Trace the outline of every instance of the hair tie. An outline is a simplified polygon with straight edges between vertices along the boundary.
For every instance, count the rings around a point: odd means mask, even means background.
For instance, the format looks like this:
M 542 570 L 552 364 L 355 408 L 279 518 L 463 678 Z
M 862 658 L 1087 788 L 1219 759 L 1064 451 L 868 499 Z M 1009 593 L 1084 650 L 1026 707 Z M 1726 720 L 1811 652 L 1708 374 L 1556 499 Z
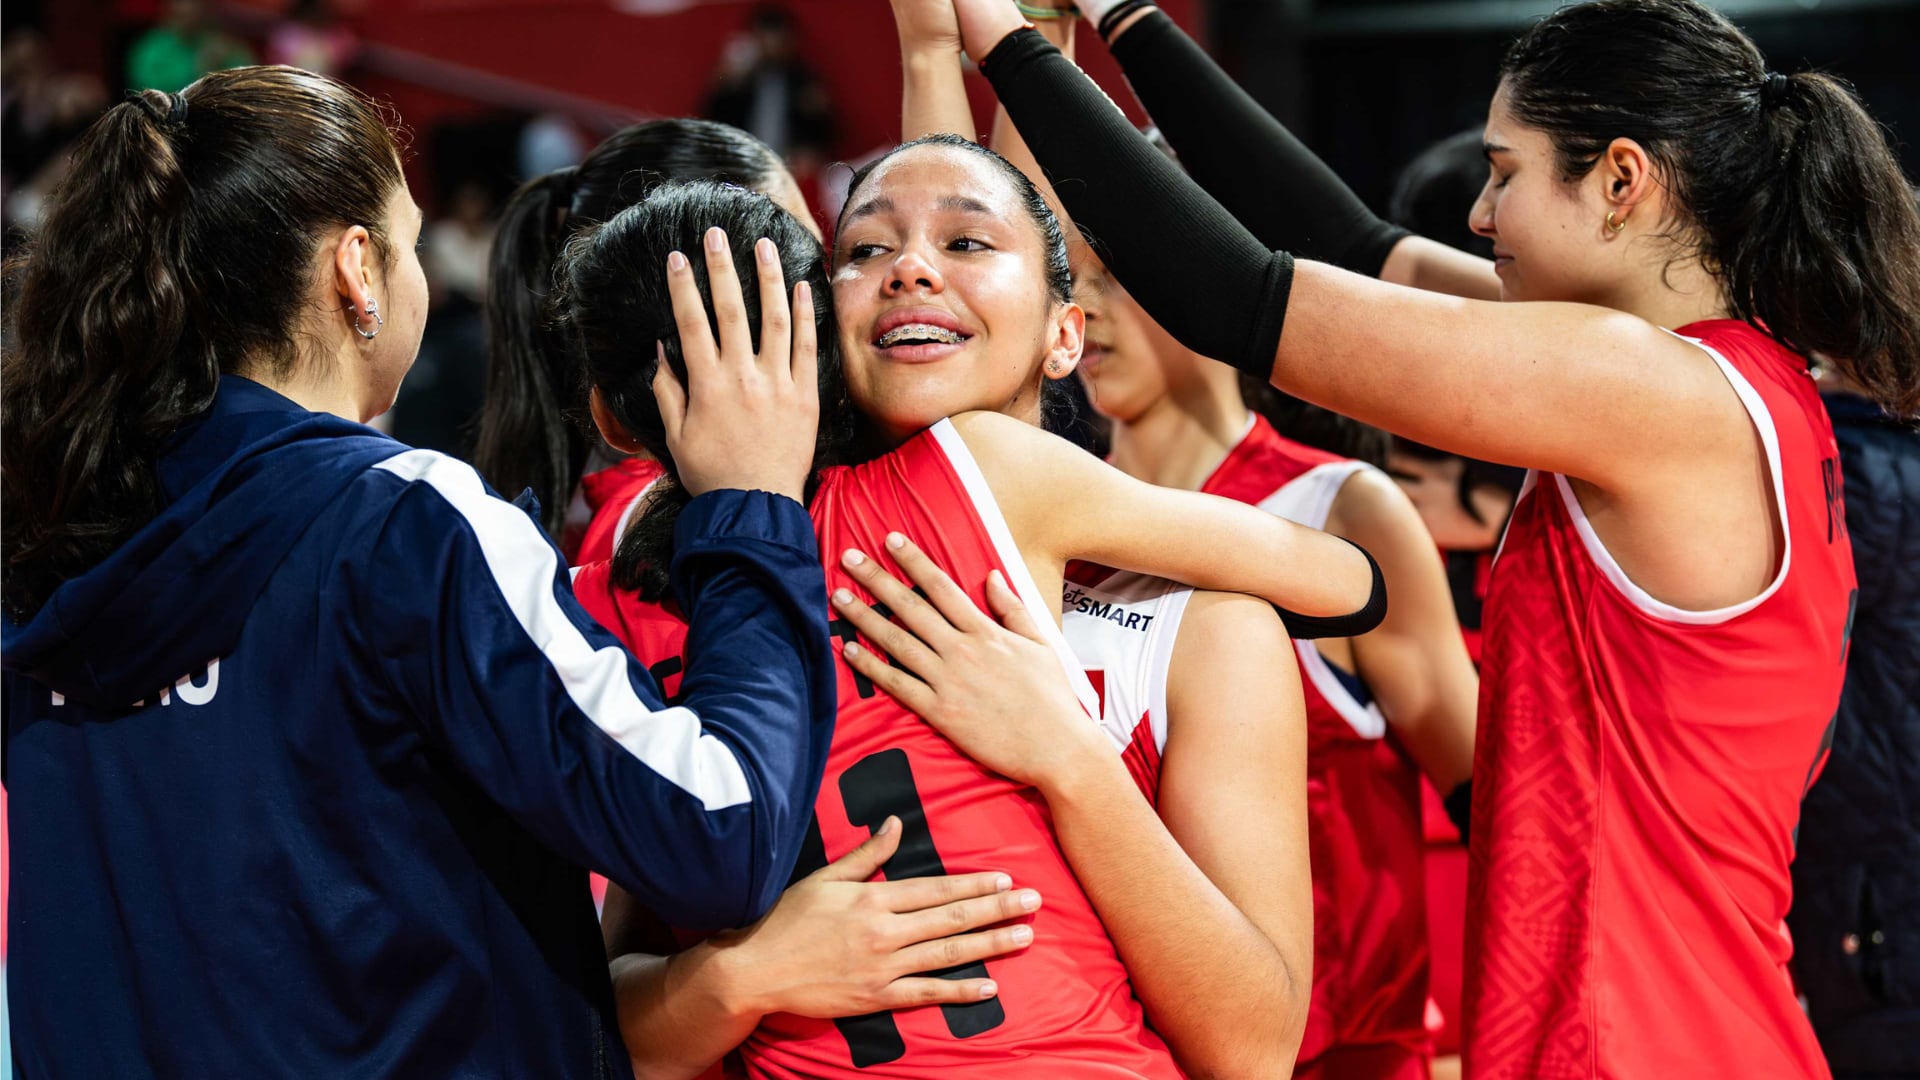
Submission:
M 188 101 L 183 94 L 178 92 L 168 94 L 170 105 L 166 118 L 166 123 L 171 126 L 178 127 L 184 125 L 187 117 L 188 107 Z
M 1783 104 L 1792 87 L 1790 76 L 1775 72 L 1767 72 L 1763 78 L 1760 89 L 1761 104 L 1763 109 L 1773 109 Z

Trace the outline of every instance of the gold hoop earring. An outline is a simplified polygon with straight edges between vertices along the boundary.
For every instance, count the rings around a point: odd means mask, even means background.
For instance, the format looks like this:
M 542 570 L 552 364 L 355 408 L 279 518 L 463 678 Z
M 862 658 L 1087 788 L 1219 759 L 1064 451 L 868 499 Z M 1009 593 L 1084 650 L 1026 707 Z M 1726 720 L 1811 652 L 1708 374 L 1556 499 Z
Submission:
M 1616 221 L 1615 216 L 1615 211 L 1610 210 L 1607 215 L 1606 220 L 1606 224 L 1610 231 L 1616 234 L 1623 232 L 1626 227 L 1626 223 L 1624 220 Z

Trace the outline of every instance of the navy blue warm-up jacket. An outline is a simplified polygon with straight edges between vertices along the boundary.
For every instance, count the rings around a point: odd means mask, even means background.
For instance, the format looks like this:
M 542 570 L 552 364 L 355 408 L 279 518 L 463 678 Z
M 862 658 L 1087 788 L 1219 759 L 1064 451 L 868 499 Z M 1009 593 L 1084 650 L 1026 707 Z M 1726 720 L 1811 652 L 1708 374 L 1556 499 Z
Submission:
M 673 590 L 693 622 L 682 704 L 666 707 L 652 678 L 575 604 L 563 560 L 526 513 L 490 493 L 470 466 L 300 406 L 254 382 L 227 377 L 209 414 L 182 434 L 158 462 L 168 508 L 95 569 L 64 584 L 29 622 L 5 627 L 5 761 L 12 867 L 8 976 L 15 1059 L 22 1076 L 604 1077 L 628 1072 L 585 868 L 600 870 L 674 924 L 720 928 L 756 919 L 784 887 L 805 834 L 830 741 L 835 700 L 822 573 L 811 523 L 800 504 L 764 492 L 718 491 L 695 498 L 680 520 Z

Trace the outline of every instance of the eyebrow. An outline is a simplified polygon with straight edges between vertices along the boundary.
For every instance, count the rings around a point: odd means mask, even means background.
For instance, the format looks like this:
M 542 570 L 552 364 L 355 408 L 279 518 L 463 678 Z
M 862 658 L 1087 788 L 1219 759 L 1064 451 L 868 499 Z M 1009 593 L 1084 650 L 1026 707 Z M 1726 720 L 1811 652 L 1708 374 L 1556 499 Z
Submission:
M 1483 142 L 1483 156 L 1490 159 L 1494 154 L 1510 152 L 1510 148 L 1505 146 L 1489 142 Z
M 973 213 L 997 218 L 998 214 L 990 207 L 978 200 L 966 195 L 949 195 L 940 199 L 936 206 L 939 211 Z
M 882 195 L 873 198 L 861 204 L 846 215 L 846 224 L 868 217 L 893 210 L 895 205 L 890 197 Z
M 940 197 L 934 207 L 941 212 L 960 212 L 977 214 L 998 220 L 1000 216 L 992 207 L 970 196 L 957 194 Z M 846 223 L 851 223 L 861 219 L 892 211 L 897 207 L 889 196 L 879 195 L 857 206 L 846 215 Z

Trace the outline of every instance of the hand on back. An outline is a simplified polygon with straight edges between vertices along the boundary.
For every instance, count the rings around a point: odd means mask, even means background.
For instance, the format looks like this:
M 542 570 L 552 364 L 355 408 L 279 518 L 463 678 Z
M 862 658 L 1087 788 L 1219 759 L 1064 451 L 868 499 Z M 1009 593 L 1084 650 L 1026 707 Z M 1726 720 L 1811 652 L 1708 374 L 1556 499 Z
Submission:
M 987 979 L 948 980 L 917 973 L 951 968 L 1019 951 L 1032 942 L 1032 927 L 1023 923 L 978 929 L 1030 916 L 1042 903 L 1037 891 L 1014 889 L 1007 875 L 993 872 L 870 883 L 898 847 L 902 825 L 891 817 L 868 842 L 789 888 L 771 912 L 751 927 L 716 936 L 712 943 L 736 954 L 750 1006 L 757 1013 L 784 1012 L 819 1018 L 835 1018 L 930 1004 L 975 1002 L 995 995 L 998 987 Z

